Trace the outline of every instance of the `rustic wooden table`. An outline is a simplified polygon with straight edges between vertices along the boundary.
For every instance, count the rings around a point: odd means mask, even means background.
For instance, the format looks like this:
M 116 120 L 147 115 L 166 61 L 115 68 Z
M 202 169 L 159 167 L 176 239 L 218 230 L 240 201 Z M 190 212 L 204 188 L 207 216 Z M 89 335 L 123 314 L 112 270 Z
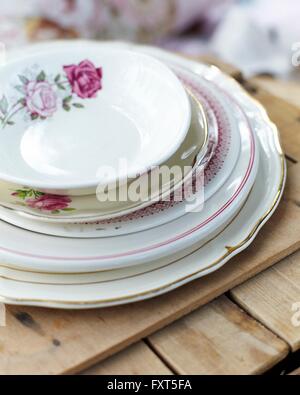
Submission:
M 195 281 L 171 293 L 155 299 L 126 306 L 90 311 L 63 311 L 7 306 L 7 326 L 0 329 L 0 374 L 64 374 L 68 373 L 95 374 L 259 374 L 267 372 L 275 374 L 290 373 L 299 374 L 300 360 L 300 316 L 296 310 L 300 308 L 300 227 L 300 89 L 262 76 L 245 82 L 239 70 L 217 62 L 218 66 L 241 82 L 249 92 L 267 108 L 271 118 L 279 127 L 289 169 L 287 188 L 283 199 L 276 213 L 260 233 L 253 245 L 218 271 L 207 277 Z M 212 58 L 203 60 L 216 63 Z

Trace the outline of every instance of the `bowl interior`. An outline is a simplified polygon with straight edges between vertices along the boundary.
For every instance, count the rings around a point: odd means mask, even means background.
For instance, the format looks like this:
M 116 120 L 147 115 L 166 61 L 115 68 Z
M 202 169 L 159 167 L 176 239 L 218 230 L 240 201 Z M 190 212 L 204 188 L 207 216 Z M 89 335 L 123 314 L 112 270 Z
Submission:
M 72 50 L 65 49 L 53 50 L 25 57 L 1 67 L 0 74 L 0 176 L 4 180 L 41 189 L 58 189 L 87 187 L 103 183 L 111 183 L 117 179 L 132 176 L 161 163 L 173 154 L 183 141 L 189 128 L 191 117 L 189 100 L 183 87 L 175 75 L 163 64 L 149 56 L 125 50 L 103 48 L 99 50 L 83 49 L 76 53 Z

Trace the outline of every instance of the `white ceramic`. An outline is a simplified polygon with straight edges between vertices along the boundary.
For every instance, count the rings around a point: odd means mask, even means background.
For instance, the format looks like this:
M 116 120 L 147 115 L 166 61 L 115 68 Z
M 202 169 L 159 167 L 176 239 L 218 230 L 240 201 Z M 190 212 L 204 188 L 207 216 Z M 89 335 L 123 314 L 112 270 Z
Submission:
M 253 122 L 253 126 L 258 127 L 261 153 L 261 166 L 253 188 L 244 206 L 238 215 L 221 234 L 193 253 L 181 259 L 174 257 L 173 261 L 163 260 L 144 266 L 137 266 L 115 271 L 75 275 L 67 275 L 32 273 L 1 267 L 0 292 L 0 300 L 6 304 L 29 305 L 68 309 L 82 309 L 112 306 L 139 301 L 157 296 L 170 291 L 191 281 L 209 274 L 221 267 L 234 256 L 249 246 L 261 228 L 274 212 L 280 200 L 282 194 L 286 172 L 284 160 L 279 147 L 276 129 L 265 118 L 265 113 L 257 106 L 254 115 L 260 119 Z M 269 161 L 273 160 L 274 167 Z
M 205 83 L 193 74 L 185 72 L 186 84 L 194 86 L 194 90 L 202 94 L 202 99 L 211 129 L 217 123 L 219 142 L 216 148 L 216 154 L 204 170 L 204 191 L 200 190 L 194 195 L 194 202 L 201 199 L 208 200 L 225 183 L 235 166 L 240 153 L 241 139 L 240 135 L 244 134 L 243 122 L 243 114 L 238 110 L 232 111 L 236 108 L 233 103 L 210 83 Z M 0 208 L 0 217 L 7 222 L 25 229 L 37 232 L 56 236 L 85 238 L 98 237 L 108 237 L 139 232 L 165 224 L 186 214 L 186 201 L 177 202 L 171 201 L 158 202 L 151 206 L 119 218 L 81 224 L 62 224 L 46 223 L 25 217 L 14 211 Z M 235 175 L 239 176 L 239 167 Z
M 8 57 L 7 64 L 1 66 L 0 71 L 1 100 L 0 137 L 0 179 L 35 189 L 58 194 L 85 194 L 94 192 L 98 184 L 112 184 L 127 177 L 133 178 L 154 166 L 160 165 L 176 152 L 184 140 L 190 126 L 191 118 L 190 102 L 183 86 L 173 72 L 161 62 L 152 57 L 130 49 L 104 46 L 95 51 L 89 46 L 78 46 L 75 52 L 69 45 L 50 50 L 41 51 L 15 59 Z M 101 171 L 108 166 L 114 170 L 114 174 Z M 127 162 L 126 166 L 120 160 L 121 158 Z
M 256 177 L 258 165 L 258 159 L 257 142 L 244 115 L 239 121 L 239 127 L 241 131 L 241 150 L 238 163 L 223 187 L 209 199 L 199 211 L 189 212 L 176 220 L 153 229 L 129 235 L 97 239 L 68 239 L 46 236 L 33 233 L 17 228 L 6 223 L 0 221 L 0 232 L 2 236 L 0 242 L 0 261 L 9 263 L 26 270 L 34 270 L 52 272 L 82 272 L 114 269 L 134 265 L 145 264 L 154 260 L 172 256 L 179 253 L 186 254 L 187 251 L 191 252 L 222 230 L 238 212 L 247 197 Z M 186 205 L 186 210 L 196 209 L 192 203 L 192 207 Z M 236 111 L 232 103 L 232 112 Z
M 197 251 L 185 258 L 167 264 L 163 267 L 164 262 L 160 260 L 157 264 L 143 266 L 143 270 L 147 267 L 148 273 L 138 274 L 141 267 L 137 266 L 129 269 L 123 269 L 125 278 L 121 280 L 103 282 L 98 284 L 80 285 L 60 285 L 33 284 L 38 278 L 33 279 L 33 274 L 24 273 L 17 271 L 21 282 L 13 281 L 8 278 L 12 273 L 5 272 L 5 263 L 1 266 L 2 279 L 0 283 L 1 301 L 6 303 L 44 306 L 60 308 L 90 308 L 114 305 L 147 299 L 172 290 L 188 282 L 213 272 L 222 266 L 232 257 L 246 248 L 254 239 L 257 233 L 274 212 L 280 200 L 284 187 L 286 172 L 284 157 L 281 150 L 276 127 L 270 122 L 265 111 L 258 103 L 253 101 L 235 81 L 226 76 L 214 67 L 210 67 L 153 49 L 153 53 L 172 61 L 176 62 L 206 78 L 213 80 L 235 98 L 247 116 L 253 130 L 257 133 L 260 150 L 260 169 L 252 190 L 244 206 L 236 217 L 223 232 Z M 91 273 L 82 278 L 85 282 L 103 281 L 102 274 Z M 47 277 L 43 274 L 38 274 L 42 283 Z M 61 282 L 67 277 L 59 276 Z M 126 272 L 130 270 L 137 270 L 136 275 L 134 271 Z M 69 283 L 70 277 L 64 282 Z
M 59 223 L 68 223 L 76 221 L 99 221 L 109 219 L 128 214 L 137 210 L 144 208 L 161 199 L 168 198 L 173 191 L 178 188 L 191 177 L 192 172 L 185 169 L 207 164 L 215 149 L 218 139 L 218 131 L 214 121 L 210 121 L 209 132 L 205 113 L 201 103 L 202 97 L 191 89 L 189 93 L 192 110 L 192 120 L 190 129 L 184 141 L 174 155 L 161 165 L 170 168 L 176 165 L 180 167 L 181 172 L 172 181 L 164 179 L 161 183 L 153 184 L 152 188 L 142 188 L 143 193 L 137 201 L 126 200 L 122 201 L 100 201 L 100 194 L 81 196 L 67 196 L 42 194 L 41 192 L 0 181 L 0 204 L 5 207 L 28 214 L 27 218 L 36 221 Z M 117 189 L 118 194 L 123 187 L 125 193 L 138 181 L 144 183 L 151 181 L 151 176 L 156 170 L 146 174 L 124 185 Z

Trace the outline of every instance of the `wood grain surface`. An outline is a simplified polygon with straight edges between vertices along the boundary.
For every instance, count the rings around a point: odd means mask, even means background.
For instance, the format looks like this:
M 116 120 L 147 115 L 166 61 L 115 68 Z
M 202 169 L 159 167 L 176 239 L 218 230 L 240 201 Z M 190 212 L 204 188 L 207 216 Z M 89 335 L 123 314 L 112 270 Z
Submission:
M 300 349 L 300 253 L 299 251 L 283 260 L 283 261 L 231 291 L 234 300 L 250 314 L 261 322 L 288 343 L 294 352 Z
M 158 354 L 162 356 L 174 370 L 177 374 L 257 374 L 265 371 L 287 356 L 289 349 L 285 343 L 240 309 L 226 297 L 223 296 L 148 338 Z
M 171 371 L 163 362 L 149 347 L 145 342 L 141 341 L 140 342 L 109 358 L 103 362 L 82 373 L 85 375 L 173 375 Z

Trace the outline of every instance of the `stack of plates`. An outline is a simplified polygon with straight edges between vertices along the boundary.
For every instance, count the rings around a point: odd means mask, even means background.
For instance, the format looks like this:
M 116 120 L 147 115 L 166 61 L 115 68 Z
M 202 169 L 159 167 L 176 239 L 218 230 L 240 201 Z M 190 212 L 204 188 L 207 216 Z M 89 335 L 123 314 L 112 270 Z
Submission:
M 0 233 L 0 300 L 6 303 L 65 308 L 92 308 L 132 302 L 157 296 L 216 270 L 249 245 L 277 207 L 284 188 L 286 170 L 276 128 L 269 120 L 264 109 L 256 102 L 232 79 L 214 67 L 191 61 L 155 48 L 121 43 L 101 43 L 74 41 L 35 45 L 9 55 L 8 62 L 0 69 L 0 78 L 3 94 L 0 104 Z M 164 169 L 176 169 L 171 177 L 156 177 Z

